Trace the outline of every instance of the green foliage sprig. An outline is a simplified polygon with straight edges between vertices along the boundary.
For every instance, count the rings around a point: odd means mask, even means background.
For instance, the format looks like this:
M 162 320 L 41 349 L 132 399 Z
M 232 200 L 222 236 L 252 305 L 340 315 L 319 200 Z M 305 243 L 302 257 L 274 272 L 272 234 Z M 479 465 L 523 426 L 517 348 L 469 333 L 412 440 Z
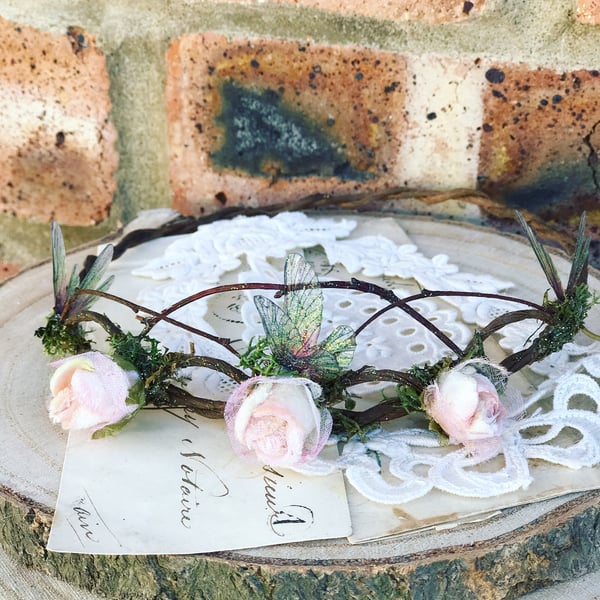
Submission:
M 270 350 L 269 344 L 267 338 L 260 338 L 257 340 L 251 339 L 248 346 L 247 350 L 239 356 L 239 365 L 241 369 L 247 369 L 256 375 L 271 376 L 287 375 L 292 374 L 281 366 L 275 359 Z
M 112 260 L 113 247 L 108 244 L 84 274 L 79 274 L 77 264 L 67 279 L 65 243 L 59 226 L 54 220 L 51 224 L 54 307 L 47 319 L 46 325 L 37 329 L 34 334 L 41 339 L 45 350 L 51 356 L 64 356 L 81 353 L 90 349 L 91 345 L 87 338 L 88 334 L 77 317 L 82 313 L 87 312 L 98 298 L 91 295 L 78 293 L 83 289 L 96 289 L 101 292 L 109 288 L 115 276 L 111 276 L 102 281 L 106 269 Z
M 146 402 L 157 405 L 170 404 L 169 387 L 172 378 L 182 381 L 177 375 L 175 370 L 169 368 L 169 375 L 165 377 L 158 377 L 157 373 L 164 373 L 166 351 L 160 347 L 160 343 L 156 339 L 146 336 L 120 332 L 110 337 L 109 341 L 115 355 L 130 363 L 135 369 L 139 375 L 140 379 L 144 382 Z

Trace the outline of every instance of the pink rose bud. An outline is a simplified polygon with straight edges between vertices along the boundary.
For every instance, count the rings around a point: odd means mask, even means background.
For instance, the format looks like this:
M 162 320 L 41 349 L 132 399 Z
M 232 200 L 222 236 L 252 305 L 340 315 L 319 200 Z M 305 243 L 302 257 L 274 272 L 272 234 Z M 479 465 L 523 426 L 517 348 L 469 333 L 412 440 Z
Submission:
M 51 399 L 48 406 L 50 419 L 55 423 L 60 423 L 65 430 L 89 429 L 96 431 L 108 425 L 116 423 L 133 412 L 138 408 L 138 404 L 126 405 L 130 387 L 138 380 L 137 373 L 125 371 L 110 358 L 99 352 L 88 352 L 52 363 L 57 368 L 50 380 Z
M 321 396 L 321 387 L 308 379 L 292 377 L 269 377 L 257 376 L 249 379 L 241 384 L 233 393 L 228 400 L 225 407 L 225 419 L 232 446 L 237 455 L 252 461 L 273 466 L 292 466 L 304 463 L 314 459 L 323 447 L 331 432 L 332 418 L 328 410 L 316 407 L 315 400 Z
M 500 400 L 497 390 L 490 380 L 478 373 L 466 374 L 458 367 L 442 374 L 437 381 L 425 390 L 424 401 L 427 414 L 448 434 L 451 443 L 464 444 L 476 453 L 482 440 L 490 441 L 502 434 L 504 417 L 506 416 L 507 410 Z

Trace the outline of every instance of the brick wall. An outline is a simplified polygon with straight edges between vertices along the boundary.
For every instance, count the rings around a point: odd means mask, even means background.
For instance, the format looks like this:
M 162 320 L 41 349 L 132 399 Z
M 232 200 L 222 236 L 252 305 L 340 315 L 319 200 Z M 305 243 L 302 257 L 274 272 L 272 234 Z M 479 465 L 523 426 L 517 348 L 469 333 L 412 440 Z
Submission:
M 560 227 L 571 227 L 582 210 L 588 210 L 591 231 L 597 238 L 600 219 L 598 149 L 600 145 L 600 4 L 599 0 L 437 0 L 250 0 L 153 2 L 149 0 L 19 0 L 0 0 L 0 279 L 47 255 L 49 218 L 65 224 L 71 244 L 96 237 L 131 219 L 140 209 L 167 206 L 196 215 L 239 204 L 254 206 L 295 200 L 318 191 L 336 196 L 398 189 L 479 191 L 503 207 L 521 207 Z

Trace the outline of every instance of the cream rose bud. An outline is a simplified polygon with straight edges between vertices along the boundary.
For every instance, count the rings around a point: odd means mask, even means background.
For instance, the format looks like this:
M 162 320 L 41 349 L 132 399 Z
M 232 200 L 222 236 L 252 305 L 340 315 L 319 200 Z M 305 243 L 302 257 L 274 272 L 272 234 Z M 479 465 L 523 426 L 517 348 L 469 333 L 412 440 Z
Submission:
M 440 425 L 453 443 L 460 443 L 473 446 L 473 442 L 497 437 L 502 434 L 503 420 L 507 412 L 499 397 L 497 390 L 490 380 L 478 373 L 467 374 L 458 369 L 453 369 L 442 374 L 437 381 L 425 390 L 424 401 L 426 411 L 433 420 Z
M 225 419 L 232 446 L 237 455 L 252 461 L 273 466 L 294 466 L 310 461 L 320 452 L 329 436 L 332 428 L 332 418 L 328 410 L 316 407 L 315 400 L 321 396 L 321 389 L 319 385 L 305 378 L 287 377 L 271 377 L 257 376 L 247 380 L 240 385 L 229 398 L 225 407 Z
M 140 407 L 136 404 L 127 405 L 126 401 L 131 387 L 139 379 L 135 371 L 125 371 L 110 358 L 99 352 L 88 352 L 52 363 L 57 368 L 50 380 L 51 399 L 48 406 L 50 419 L 55 423 L 60 423 L 64 429 L 71 430 L 88 429 L 96 431 L 108 425 L 116 423 Z

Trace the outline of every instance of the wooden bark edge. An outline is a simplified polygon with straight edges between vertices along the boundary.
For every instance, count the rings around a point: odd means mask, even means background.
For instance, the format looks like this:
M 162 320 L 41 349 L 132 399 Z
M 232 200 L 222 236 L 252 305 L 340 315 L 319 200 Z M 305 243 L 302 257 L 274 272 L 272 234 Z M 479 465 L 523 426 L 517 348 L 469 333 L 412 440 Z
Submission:
M 295 561 L 251 559 L 233 552 L 180 556 L 104 556 L 54 553 L 45 550 L 52 519 L 52 511 L 3 487 L 0 491 L 0 543 L 8 554 L 29 568 L 39 570 L 109 598 L 164 599 L 236 597 L 243 599 L 300 597 L 329 598 L 350 597 L 384 599 L 461 597 L 488 600 L 516 598 L 532 590 L 577 577 L 600 568 L 600 491 L 583 493 L 529 524 L 489 540 L 379 560 L 331 560 Z

